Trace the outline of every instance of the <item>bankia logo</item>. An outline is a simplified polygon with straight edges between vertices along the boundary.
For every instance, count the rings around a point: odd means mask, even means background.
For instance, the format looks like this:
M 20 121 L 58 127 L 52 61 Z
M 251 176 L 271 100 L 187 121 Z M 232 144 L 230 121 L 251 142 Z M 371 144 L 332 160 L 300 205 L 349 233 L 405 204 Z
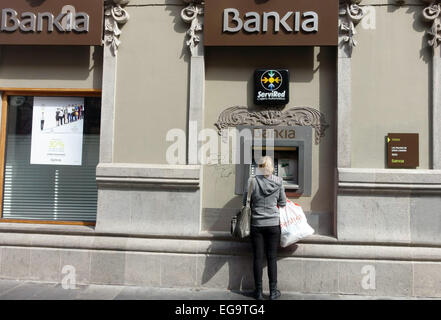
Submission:
M 283 83 L 283 78 L 281 74 L 276 70 L 268 70 L 262 74 L 261 80 L 261 84 L 264 89 L 271 92 L 278 90 L 282 85 Z
M 18 31 L 18 30 L 23 33 L 39 33 L 44 32 L 51 33 L 55 30 L 61 33 L 70 32 L 74 31 L 78 33 L 88 33 L 90 26 L 90 18 L 88 14 L 84 12 L 76 12 L 75 6 L 69 5 L 65 5 L 59 14 L 55 15 L 51 12 L 24 12 L 20 13 L 16 10 L 11 8 L 6 8 L 1 10 L 0 32 L 5 32 L 12 33 Z
M 94 46 L 102 45 L 103 31 L 103 13 L 105 0 L 0 0 L 0 45 L 51 45 Z

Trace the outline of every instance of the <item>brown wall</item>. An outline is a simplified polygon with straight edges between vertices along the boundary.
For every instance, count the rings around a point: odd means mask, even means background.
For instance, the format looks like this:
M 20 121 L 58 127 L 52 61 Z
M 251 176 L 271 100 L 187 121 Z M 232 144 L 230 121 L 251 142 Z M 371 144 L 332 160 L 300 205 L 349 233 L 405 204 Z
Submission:
M 102 83 L 102 47 L 74 46 L 2 46 L 0 49 L 0 87 L 33 88 L 76 88 L 101 89 Z

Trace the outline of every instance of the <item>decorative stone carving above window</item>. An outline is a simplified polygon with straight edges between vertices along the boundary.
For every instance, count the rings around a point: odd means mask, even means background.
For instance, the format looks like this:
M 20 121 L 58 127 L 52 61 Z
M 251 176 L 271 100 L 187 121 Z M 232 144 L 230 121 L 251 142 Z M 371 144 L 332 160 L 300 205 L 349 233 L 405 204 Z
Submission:
M 219 116 L 218 121 L 214 124 L 218 130 L 219 135 L 221 135 L 223 130 L 231 127 L 235 127 L 243 125 L 258 126 L 256 125 L 277 126 L 312 126 L 315 130 L 315 143 L 319 145 L 321 138 L 325 137 L 325 131 L 329 126 L 326 121 L 324 114 L 314 108 L 306 107 L 296 107 L 285 110 L 287 111 L 275 110 L 268 110 L 249 111 L 247 107 L 237 106 L 224 110 Z
M 195 55 L 197 47 L 201 40 L 200 36 L 198 34 L 203 28 L 203 22 L 204 4 L 204 0 L 183 0 L 187 5 L 181 12 L 181 17 L 184 22 L 190 24 L 190 29 L 186 32 L 189 38 L 186 43 L 189 48 L 192 55 Z
M 349 56 L 351 56 L 353 48 L 357 45 L 357 41 L 355 40 L 356 30 L 356 25 L 362 20 L 365 15 L 363 8 L 359 5 L 362 0 L 340 0 L 339 25 L 340 34 L 342 39 L 342 43 L 340 45 L 344 46 L 347 50 Z
M 119 38 L 121 34 L 121 29 L 119 28 L 128 21 L 130 17 L 127 11 L 123 7 L 128 4 L 131 0 L 104 0 L 105 6 L 105 19 L 104 40 L 104 44 L 110 45 L 112 50 L 113 54 L 116 55 L 118 49 L 121 42 L 120 42 Z
M 428 22 L 432 24 L 431 28 L 428 32 L 429 37 L 428 44 L 434 48 L 438 47 L 441 41 L 441 24 L 440 20 L 441 12 L 441 7 L 440 0 L 421 0 L 429 5 L 423 10 L 423 19 Z

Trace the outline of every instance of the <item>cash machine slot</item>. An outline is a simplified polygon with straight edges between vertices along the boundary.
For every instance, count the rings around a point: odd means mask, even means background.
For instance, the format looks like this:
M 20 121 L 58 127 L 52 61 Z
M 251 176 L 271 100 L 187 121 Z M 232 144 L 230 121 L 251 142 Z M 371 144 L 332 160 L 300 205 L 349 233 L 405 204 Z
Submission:
M 274 174 L 283 178 L 284 187 L 287 193 L 294 197 L 307 197 L 311 196 L 312 172 L 312 128 L 307 126 L 293 126 L 270 128 L 275 130 L 275 136 L 274 143 L 271 144 L 272 152 L 266 152 L 270 145 L 263 144 L 262 139 L 256 139 L 266 133 L 263 131 L 259 133 L 256 129 L 271 129 L 268 127 L 249 127 L 246 126 L 237 128 L 238 130 L 249 129 L 256 130 L 251 138 L 245 134 L 242 137 L 238 135 L 237 145 L 240 147 L 241 162 L 236 165 L 236 175 L 235 192 L 238 196 L 243 194 L 248 180 L 251 175 L 255 175 L 257 166 L 255 157 L 269 155 L 273 157 L 275 169 Z M 245 154 L 250 155 L 249 162 L 245 161 Z
M 298 147 L 292 147 L 286 146 L 282 147 L 274 146 L 274 175 L 278 176 L 282 178 L 285 189 L 295 190 L 299 190 L 299 174 Z M 254 151 L 252 164 L 250 167 L 250 175 L 255 175 L 257 167 L 256 159 L 254 159 Z M 263 157 L 267 155 L 266 151 L 267 147 L 263 146 L 253 146 L 253 150 L 260 150 Z

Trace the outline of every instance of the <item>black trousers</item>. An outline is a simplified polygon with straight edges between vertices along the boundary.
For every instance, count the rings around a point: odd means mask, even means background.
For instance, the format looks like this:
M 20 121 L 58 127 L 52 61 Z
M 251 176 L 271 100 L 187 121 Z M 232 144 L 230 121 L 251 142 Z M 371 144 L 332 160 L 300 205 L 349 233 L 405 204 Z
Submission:
M 251 236 L 253 251 L 253 266 L 255 285 L 257 286 L 262 284 L 263 263 L 265 256 L 265 250 L 266 252 L 269 283 L 277 283 L 277 253 L 280 243 L 280 239 L 281 233 L 280 226 L 262 227 L 257 227 L 251 226 Z

